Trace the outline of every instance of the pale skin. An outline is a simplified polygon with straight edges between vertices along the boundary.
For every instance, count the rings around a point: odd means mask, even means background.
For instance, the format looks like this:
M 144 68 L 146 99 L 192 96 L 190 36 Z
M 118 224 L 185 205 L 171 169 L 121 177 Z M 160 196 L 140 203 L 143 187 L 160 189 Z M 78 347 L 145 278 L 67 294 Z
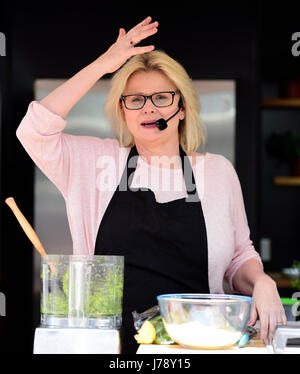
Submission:
M 157 33 L 158 29 L 158 22 L 152 22 L 151 16 L 147 18 L 127 32 L 120 27 L 117 40 L 108 50 L 40 101 L 40 103 L 64 119 L 73 107 L 90 89 L 98 80 L 106 74 L 115 72 L 131 57 L 138 54 L 150 52 L 154 49 L 154 45 L 142 46 L 135 46 L 140 42 L 148 37 Z M 249 295 L 254 298 L 249 324 L 253 325 L 259 315 L 261 328 L 260 337 L 268 342 L 270 342 L 277 324 L 286 324 L 286 316 L 275 283 L 269 276 L 265 274 L 260 264 L 255 260 L 250 259 L 240 266 L 233 279 L 233 287 L 242 294 Z M 123 106 L 124 117 L 128 128 L 133 136 L 140 156 L 144 158 L 147 162 L 151 162 L 151 156 L 166 156 L 171 157 L 179 154 L 178 129 L 179 121 L 185 117 L 184 108 L 172 119 L 168 123 L 168 128 L 162 132 L 156 128 L 146 129 L 141 126 L 141 122 L 148 120 L 166 119 L 176 112 L 180 95 L 176 94 L 172 106 L 163 108 L 156 108 L 149 99 L 141 110 L 128 110 Z M 128 81 L 123 94 L 138 94 L 149 95 L 156 92 L 165 91 L 177 91 L 174 85 L 162 72 L 135 73 Z M 193 157 L 201 156 L 194 152 Z

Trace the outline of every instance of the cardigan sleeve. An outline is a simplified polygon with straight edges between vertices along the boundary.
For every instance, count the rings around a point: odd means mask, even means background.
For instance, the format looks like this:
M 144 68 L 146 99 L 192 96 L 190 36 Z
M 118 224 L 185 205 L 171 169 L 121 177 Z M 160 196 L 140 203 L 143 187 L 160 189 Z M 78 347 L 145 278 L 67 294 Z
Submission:
M 61 133 L 68 122 L 44 106 L 37 101 L 32 101 L 29 105 L 27 112 L 16 131 L 17 137 L 29 155 L 35 163 L 41 170 L 56 186 L 60 191 L 64 197 L 66 197 L 68 186 L 68 176 L 70 172 L 70 159 L 72 150 L 71 143 L 71 135 Z
M 17 137 L 33 161 L 48 178 L 59 190 L 65 199 L 75 187 L 86 182 L 87 185 L 93 183 L 95 176 L 92 171 L 92 164 L 96 166 L 99 156 L 106 154 L 113 157 L 115 159 L 118 155 L 119 146 L 117 140 L 108 138 L 104 139 L 90 136 L 81 136 L 64 133 L 63 131 L 67 124 L 67 121 L 44 106 L 37 101 L 32 101 L 29 105 L 27 112 L 16 131 Z
M 246 215 L 242 191 L 239 179 L 235 170 L 232 164 L 227 162 L 232 189 L 231 190 L 231 200 L 233 221 L 235 236 L 234 234 L 235 245 L 234 254 L 230 263 L 225 272 L 225 280 L 227 281 L 230 288 L 234 293 L 235 291 L 232 283 L 234 275 L 242 264 L 251 259 L 255 259 L 263 266 L 260 256 L 253 246 L 253 243 L 250 238 L 250 232 Z

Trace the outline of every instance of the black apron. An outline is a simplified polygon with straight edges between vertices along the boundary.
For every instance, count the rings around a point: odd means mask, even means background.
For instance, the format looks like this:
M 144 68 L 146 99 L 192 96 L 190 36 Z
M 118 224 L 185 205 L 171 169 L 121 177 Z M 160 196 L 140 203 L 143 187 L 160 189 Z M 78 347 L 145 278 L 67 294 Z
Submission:
M 138 154 L 136 146 L 132 146 L 121 180 L 106 210 L 99 227 L 95 247 L 95 255 L 117 255 L 124 256 L 125 262 L 122 324 L 121 333 L 122 353 L 136 353 L 138 346 L 133 335 L 137 333 L 134 327 L 132 313 L 135 310 L 140 313 L 157 304 L 156 296 L 167 293 L 209 293 L 208 274 L 208 261 L 206 227 L 201 204 L 197 191 L 190 161 L 180 145 L 180 154 L 188 197 L 165 203 L 158 203 L 152 190 L 146 188 L 134 189 L 129 187 L 128 176 L 132 179 L 137 164 Z M 129 176 L 129 169 L 133 170 Z

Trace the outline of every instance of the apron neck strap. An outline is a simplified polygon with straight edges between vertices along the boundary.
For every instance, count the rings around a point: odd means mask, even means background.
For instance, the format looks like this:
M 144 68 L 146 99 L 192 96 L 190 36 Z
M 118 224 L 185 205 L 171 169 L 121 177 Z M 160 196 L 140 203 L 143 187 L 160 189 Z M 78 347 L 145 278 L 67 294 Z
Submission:
M 186 188 L 188 195 L 187 201 L 194 201 L 192 202 L 200 201 L 197 191 L 194 175 L 190 161 L 180 144 L 179 145 L 179 151 Z M 132 179 L 135 172 L 139 155 L 137 149 L 135 144 L 131 149 L 128 156 L 125 169 L 122 176 L 119 186 L 119 191 L 127 191 L 132 182 L 128 183 L 129 169 L 133 170 L 130 175 L 133 176 L 129 179 Z

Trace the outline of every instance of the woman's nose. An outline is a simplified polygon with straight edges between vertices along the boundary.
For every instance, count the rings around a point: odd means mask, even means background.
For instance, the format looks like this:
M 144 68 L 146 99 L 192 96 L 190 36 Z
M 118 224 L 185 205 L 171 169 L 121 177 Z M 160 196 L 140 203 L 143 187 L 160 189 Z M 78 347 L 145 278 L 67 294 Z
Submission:
M 145 103 L 144 108 L 143 106 L 143 110 L 145 113 L 152 112 L 152 114 L 155 110 L 155 107 L 153 103 L 151 102 L 150 98 L 148 98 Z

